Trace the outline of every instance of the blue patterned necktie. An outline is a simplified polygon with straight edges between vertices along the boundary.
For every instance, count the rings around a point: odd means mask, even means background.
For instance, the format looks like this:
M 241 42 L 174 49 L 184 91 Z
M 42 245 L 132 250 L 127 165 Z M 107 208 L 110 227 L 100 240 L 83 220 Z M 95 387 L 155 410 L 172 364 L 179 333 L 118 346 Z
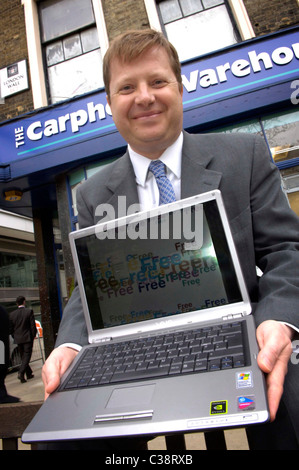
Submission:
M 159 190 L 160 196 L 159 205 L 165 204 L 176 201 L 174 190 L 170 181 L 166 175 L 166 170 L 165 166 L 163 162 L 159 160 L 155 160 L 150 163 L 149 167 L 149 171 L 151 171 L 155 177 Z

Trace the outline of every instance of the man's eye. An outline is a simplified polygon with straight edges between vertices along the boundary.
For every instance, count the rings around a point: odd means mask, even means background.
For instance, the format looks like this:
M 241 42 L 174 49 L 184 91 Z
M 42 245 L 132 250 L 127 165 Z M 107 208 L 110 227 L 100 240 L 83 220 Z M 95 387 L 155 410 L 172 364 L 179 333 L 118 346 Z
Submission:
M 122 94 L 127 94 L 133 91 L 133 89 L 134 89 L 132 85 L 126 85 L 121 87 L 119 92 Z
M 161 79 L 156 79 L 153 83 L 154 86 L 159 88 L 160 87 L 165 86 L 166 82 L 165 80 Z

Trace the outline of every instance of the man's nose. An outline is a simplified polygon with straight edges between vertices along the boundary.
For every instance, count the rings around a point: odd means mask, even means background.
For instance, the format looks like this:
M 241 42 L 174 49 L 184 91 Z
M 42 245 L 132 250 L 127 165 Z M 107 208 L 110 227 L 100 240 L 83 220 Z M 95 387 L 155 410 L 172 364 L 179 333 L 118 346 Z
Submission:
M 155 99 L 155 97 L 151 88 L 151 87 L 144 83 L 145 84 L 140 84 L 137 89 L 136 100 L 136 104 L 140 104 L 146 106 L 147 106 L 153 103 Z

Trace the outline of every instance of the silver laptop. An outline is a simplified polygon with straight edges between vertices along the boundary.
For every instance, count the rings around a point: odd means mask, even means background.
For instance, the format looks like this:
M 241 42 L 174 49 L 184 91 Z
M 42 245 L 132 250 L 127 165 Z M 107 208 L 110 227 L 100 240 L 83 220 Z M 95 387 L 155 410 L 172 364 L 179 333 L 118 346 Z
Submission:
M 264 377 L 257 365 L 258 348 L 255 337 L 255 328 L 248 296 L 220 192 L 217 190 L 142 212 L 71 233 L 70 239 L 90 344 L 82 349 L 62 379 L 60 388 L 48 398 L 21 437 L 24 442 L 166 434 L 238 426 L 266 422 L 269 418 Z

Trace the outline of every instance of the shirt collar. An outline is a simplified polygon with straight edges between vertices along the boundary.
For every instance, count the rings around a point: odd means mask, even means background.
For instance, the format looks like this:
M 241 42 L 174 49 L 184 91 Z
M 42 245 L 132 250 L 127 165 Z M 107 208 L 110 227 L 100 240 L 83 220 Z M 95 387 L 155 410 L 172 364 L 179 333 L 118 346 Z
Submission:
M 160 159 L 166 166 L 177 178 L 181 178 L 181 161 L 182 155 L 183 137 L 183 133 L 181 133 L 177 140 L 169 147 L 167 148 L 161 156 Z M 148 169 L 151 159 L 143 156 L 137 153 L 128 145 L 128 149 L 131 161 L 135 174 L 137 183 L 141 185 L 141 186 L 145 186 L 146 181 L 148 173 Z

